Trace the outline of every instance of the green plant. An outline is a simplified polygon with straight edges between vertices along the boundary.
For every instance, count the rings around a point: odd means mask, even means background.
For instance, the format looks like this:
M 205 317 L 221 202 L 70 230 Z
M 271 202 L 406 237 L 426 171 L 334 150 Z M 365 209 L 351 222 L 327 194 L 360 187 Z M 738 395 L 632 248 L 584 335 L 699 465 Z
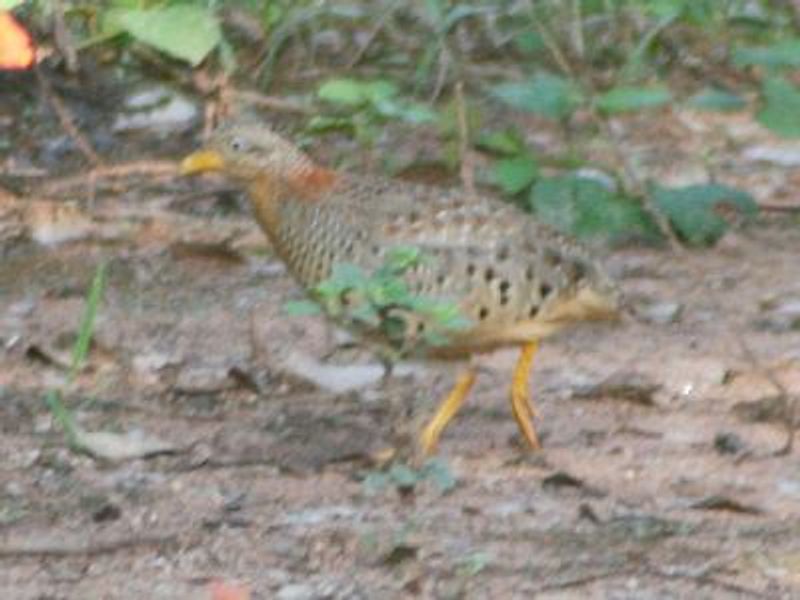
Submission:
M 731 220 L 744 220 L 753 218 L 758 212 L 757 204 L 750 194 L 728 186 L 713 183 L 709 184 L 688 186 L 680 188 L 668 188 L 657 186 L 651 191 L 655 204 L 670 220 L 677 234 L 686 242 L 693 245 L 711 245 L 723 235 L 729 226 Z
M 314 287 L 309 292 L 310 300 L 292 302 L 287 305 L 288 312 L 293 315 L 314 314 L 323 311 L 348 326 L 356 330 L 378 330 L 401 354 L 415 349 L 406 345 L 409 339 L 406 329 L 410 320 L 417 318 L 424 319 L 427 325 L 421 338 L 415 342 L 436 345 L 446 343 L 450 336 L 469 326 L 471 322 L 461 315 L 457 306 L 453 303 L 411 294 L 403 277 L 406 272 L 426 259 L 419 249 L 408 247 L 395 247 L 389 251 L 383 264 L 370 274 L 354 264 L 340 263 L 335 265 L 331 276 Z
M 150 47 L 172 58 L 197 66 L 216 49 L 225 48 L 226 44 L 215 8 L 204 2 L 179 2 L 133 3 L 126 0 L 113 0 L 106 5 L 93 7 L 83 6 L 74 8 L 72 12 L 74 18 L 88 16 L 85 34 L 79 40 L 79 50 L 125 37 Z
M 394 463 L 385 471 L 373 471 L 366 474 L 363 481 L 364 488 L 368 494 L 375 494 L 383 491 L 388 488 L 407 489 L 412 489 L 424 482 L 431 482 L 442 493 L 450 492 L 456 487 L 457 481 L 450 468 L 445 462 L 439 459 L 432 459 L 427 461 L 419 468 L 413 468 L 404 464 Z
M 583 239 L 606 239 L 613 242 L 628 241 L 632 239 L 651 240 L 658 238 L 658 231 L 640 203 L 612 190 L 599 181 L 573 173 L 539 179 L 530 190 L 529 207 L 543 221 Z
M 344 128 L 352 130 L 358 139 L 364 142 L 372 142 L 379 131 L 382 123 L 394 119 L 414 124 L 433 122 L 436 118 L 436 113 L 426 105 L 400 98 L 398 87 L 393 82 L 384 79 L 366 80 L 362 81 L 345 78 L 334 78 L 326 81 L 319 86 L 317 93 L 318 98 L 334 108 L 334 114 L 313 117 L 307 127 L 312 131 L 321 131 Z
M 103 262 L 98 265 L 90 287 L 87 294 L 86 304 L 72 352 L 70 366 L 67 376 L 66 382 L 62 388 L 54 388 L 48 391 L 45 396 L 45 403 L 51 411 L 55 419 L 63 429 L 68 443 L 72 449 L 77 450 L 81 448 L 76 424 L 73 416 L 62 400 L 64 387 L 73 384 L 86 361 L 90 347 L 93 334 L 95 321 L 106 283 L 107 264 Z
M 474 551 L 463 556 L 458 562 L 458 566 L 457 573 L 462 577 L 469 578 L 477 576 L 491 565 L 492 560 L 492 556 L 488 553 L 484 551 Z

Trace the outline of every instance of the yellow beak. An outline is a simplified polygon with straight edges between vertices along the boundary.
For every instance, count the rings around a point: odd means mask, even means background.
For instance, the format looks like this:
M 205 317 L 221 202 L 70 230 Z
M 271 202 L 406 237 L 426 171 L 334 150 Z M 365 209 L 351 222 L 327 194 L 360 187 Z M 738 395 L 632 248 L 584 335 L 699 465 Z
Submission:
M 205 172 L 223 170 L 225 166 L 224 158 L 218 152 L 211 150 L 202 150 L 193 153 L 186 157 L 180 164 L 180 171 L 182 175 L 188 175 Z

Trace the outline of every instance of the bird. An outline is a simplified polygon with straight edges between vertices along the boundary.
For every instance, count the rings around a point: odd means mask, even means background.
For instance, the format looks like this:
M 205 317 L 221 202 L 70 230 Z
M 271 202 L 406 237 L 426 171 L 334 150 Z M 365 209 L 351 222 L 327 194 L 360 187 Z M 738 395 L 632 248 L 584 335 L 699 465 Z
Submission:
M 463 319 L 462 326 L 432 344 L 424 334 L 436 323 L 410 311 L 401 314 L 401 333 L 388 336 L 381 323 L 362 326 L 359 335 L 430 359 L 458 361 L 465 364 L 454 385 L 420 433 L 417 442 L 423 457 L 435 454 L 442 433 L 464 403 L 480 372 L 473 358 L 503 347 L 520 348 L 510 385 L 511 410 L 525 444 L 533 451 L 542 448 L 534 422 L 538 415 L 530 393 L 530 374 L 540 341 L 576 322 L 619 319 L 621 303 L 620 288 L 588 248 L 510 203 L 490 195 L 471 194 L 462 189 L 427 185 L 337 171 L 316 163 L 308 154 L 263 122 L 233 121 L 219 125 L 199 149 L 185 157 L 179 166 L 183 176 L 218 171 L 245 191 L 257 222 L 294 279 L 308 291 L 329 279 L 339 263 L 353 264 L 369 273 L 379 268 L 395 248 L 417 248 L 425 259 L 399 275 L 409 291 L 456 307 Z

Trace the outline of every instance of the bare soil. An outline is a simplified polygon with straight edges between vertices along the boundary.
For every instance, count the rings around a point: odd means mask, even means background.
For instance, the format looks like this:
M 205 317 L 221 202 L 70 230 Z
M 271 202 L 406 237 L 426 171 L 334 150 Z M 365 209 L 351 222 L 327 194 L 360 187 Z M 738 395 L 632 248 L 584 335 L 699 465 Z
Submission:
M 626 318 L 620 325 L 577 329 L 544 343 L 535 365 L 534 388 L 545 449 L 530 455 L 520 445 L 506 397 L 514 352 L 490 356 L 470 402 L 443 437 L 438 464 L 456 483 L 443 490 L 434 478 L 392 479 L 377 487 L 375 456 L 388 446 L 402 443 L 449 385 L 454 370 L 434 365 L 342 394 L 316 386 L 290 366 L 302 355 L 322 369 L 371 362 L 366 353 L 332 353 L 339 339 L 317 318 L 290 319 L 282 304 L 300 296 L 239 204 L 202 182 L 171 181 L 160 188 L 101 189 L 90 204 L 82 190 L 73 193 L 82 212 L 63 219 L 10 211 L 0 218 L 7 234 L 0 266 L 0 583 L 4 599 L 156 599 L 211 598 L 210 581 L 241 583 L 256 598 L 789 598 L 800 598 L 800 460 L 797 449 L 782 453 L 792 421 L 785 409 L 800 393 L 800 331 L 776 317 L 787 302 L 800 300 L 800 226 L 791 216 L 766 217 L 726 236 L 715 248 L 675 254 L 663 249 L 635 247 L 613 250 L 608 262 L 641 315 L 674 302 L 680 306 L 667 318 Z M 695 135 L 677 135 L 694 116 L 674 115 L 643 131 L 635 121 L 626 132 L 633 151 L 663 176 L 690 171 L 699 146 L 715 148 L 713 131 L 750 127 L 749 121 L 694 124 Z M 134 460 L 104 461 L 70 451 L 43 398 L 48 390 L 59 389 L 84 430 L 118 432 L 139 429 L 173 447 L 172 451 Z M 89 283 L 99 262 L 108 261 L 108 281 L 87 366 L 73 385 L 63 386 Z M 772 201 L 793 186 L 789 169 L 744 165 L 737 148 L 718 158 L 726 179 Z M 60 233 L 75 239 L 54 245 Z

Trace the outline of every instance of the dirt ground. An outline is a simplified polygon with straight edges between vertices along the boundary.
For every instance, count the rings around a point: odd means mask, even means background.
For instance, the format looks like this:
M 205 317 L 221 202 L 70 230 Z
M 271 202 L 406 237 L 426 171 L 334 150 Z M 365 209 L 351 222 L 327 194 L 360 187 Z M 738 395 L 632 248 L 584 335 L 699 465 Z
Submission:
M 443 437 L 438 461 L 423 471 L 376 466 L 371 458 L 389 445 L 401 443 L 445 391 L 455 371 L 434 365 L 413 366 L 387 382 L 368 383 L 378 369 L 366 353 L 332 350 L 341 339 L 316 318 L 287 318 L 282 305 L 300 294 L 269 252 L 247 213 L 219 183 L 169 179 L 159 188 L 103 189 L 90 203 L 80 191 L 74 212 L 43 198 L 21 207 L 9 198 L 0 207 L 0 366 L 0 588 L 4 599 L 211 599 L 210 583 L 219 580 L 249 590 L 253 598 L 292 600 L 371 598 L 800 598 L 800 461 L 797 450 L 779 453 L 787 440 L 788 407 L 800 393 L 800 332 L 792 313 L 800 302 L 800 226 L 791 215 L 766 216 L 729 234 L 715 248 L 675 254 L 665 249 L 634 247 L 613 250 L 607 261 L 640 315 L 618 325 L 576 329 L 544 344 L 535 364 L 534 385 L 545 449 L 531 456 L 521 449 L 506 397 L 514 353 L 491 356 L 467 407 Z M 661 132 L 629 130 L 632 147 L 664 177 L 692 174 L 698 146 L 715 148 L 714 132 L 740 132 L 739 144 L 716 155 L 725 181 L 751 190 L 760 200 L 791 199 L 792 169 L 745 162 L 742 148 L 773 141 L 746 120 L 716 123 L 673 114 Z M 42 398 L 58 388 L 84 430 L 113 433 L 138 431 L 156 444 L 144 459 L 103 460 L 71 452 Z M 108 279 L 87 367 L 70 386 L 65 376 L 90 279 L 101 261 L 108 261 Z M 336 392 L 343 381 L 358 388 Z

